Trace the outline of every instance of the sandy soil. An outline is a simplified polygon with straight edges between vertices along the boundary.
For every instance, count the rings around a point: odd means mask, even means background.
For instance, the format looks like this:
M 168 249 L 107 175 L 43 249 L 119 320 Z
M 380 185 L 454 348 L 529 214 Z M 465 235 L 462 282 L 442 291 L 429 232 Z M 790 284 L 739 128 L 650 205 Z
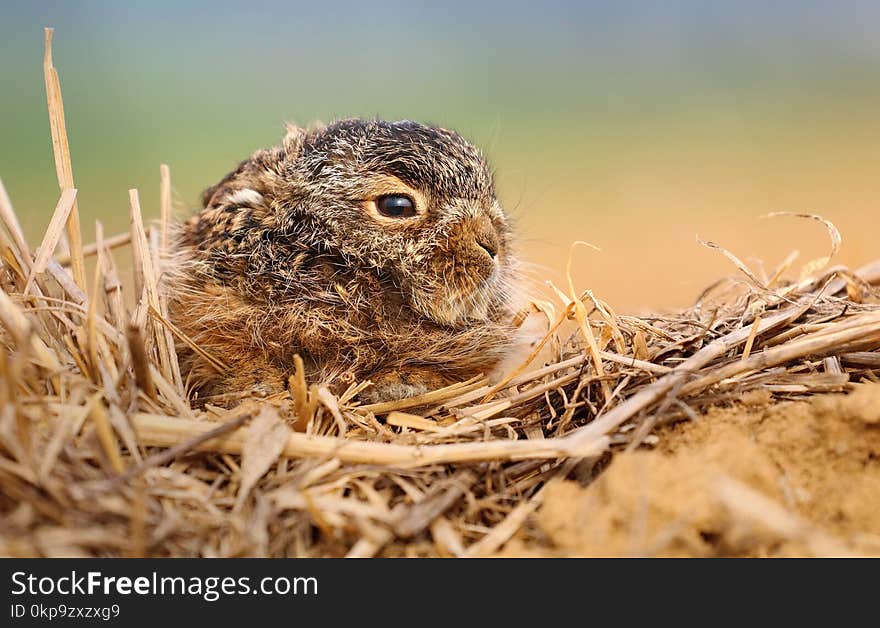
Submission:
M 653 449 L 617 454 L 600 477 L 584 489 L 575 481 L 556 482 L 546 487 L 543 502 L 532 521 L 506 548 L 506 555 L 599 556 L 796 556 L 861 554 L 880 555 L 880 384 L 865 384 L 849 395 L 823 395 L 807 401 L 772 403 L 765 394 L 749 394 L 738 407 L 713 409 L 696 421 L 664 428 L 658 432 L 659 442 Z

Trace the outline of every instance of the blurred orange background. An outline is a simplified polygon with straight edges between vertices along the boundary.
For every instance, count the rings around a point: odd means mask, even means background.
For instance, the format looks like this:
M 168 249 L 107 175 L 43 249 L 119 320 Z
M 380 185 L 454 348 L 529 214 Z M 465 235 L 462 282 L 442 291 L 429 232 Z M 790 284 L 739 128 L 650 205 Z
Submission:
M 708 282 L 736 270 L 720 254 L 697 245 L 696 236 L 722 244 L 757 269 L 762 262 L 769 271 L 796 248 L 802 263 L 828 252 L 828 238 L 818 222 L 759 217 L 774 211 L 818 213 L 833 221 L 844 235 L 839 260 L 855 266 L 879 257 L 877 200 L 880 189 L 880 6 L 866 2 L 679 2 L 419 3 L 394 2 L 317 4 L 280 2 L 118 3 L 20 3 L 5 7 L 0 32 L 0 64 L 5 92 L 0 102 L 0 173 L 32 241 L 40 239 L 58 196 L 49 137 L 42 72 L 42 26 L 56 27 L 55 62 L 61 77 L 79 202 L 87 241 L 97 218 L 109 233 L 127 230 L 127 188 L 138 187 L 147 217 L 158 216 L 158 164 L 168 162 L 180 211 L 196 205 L 199 193 L 256 148 L 279 141 L 283 119 L 303 123 L 354 115 L 417 119 L 455 128 L 486 150 L 495 167 L 501 198 L 518 223 L 522 252 L 537 278 L 561 282 L 571 242 L 584 239 L 603 250 L 577 249 L 573 273 L 579 289 L 590 288 L 621 312 L 686 306 Z

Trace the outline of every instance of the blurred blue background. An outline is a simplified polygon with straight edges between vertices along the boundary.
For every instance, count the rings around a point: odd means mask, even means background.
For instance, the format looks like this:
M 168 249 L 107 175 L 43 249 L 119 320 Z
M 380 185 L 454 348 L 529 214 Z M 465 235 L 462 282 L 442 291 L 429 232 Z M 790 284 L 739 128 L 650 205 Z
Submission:
M 146 214 L 157 216 L 159 163 L 169 163 L 180 210 L 197 205 L 198 194 L 253 150 L 279 141 L 284 119 L 302 124 L 352 115 L 418 119 L 454 128 L 485 149 L 496 168 L 501 198 L 519 223 L 524 257 L 543 268 L 536 274 L 559 281 L 571 240 L 584 239 L 603 247 L 602 253 L 577 252 L 576 277 L 581 288 L 591 287 L 621 310 L 686 304 L 706 282 L 731 268 L 727 262 L 695 244 L 695 235 L 721 242 L 745 258 L 760 257 L 771 267 L 795 247 L 807 258 L 821 255 L 827 247 L 821 227 L 779 219 L 764 222 L 755 217 L 777 210 L 821 213 L 839 224 L 844 236 L 843 260 L 856 265 L 880 254 L 877 238 L 880 147 L 880 2 L 558 2 L 167 2 L 4 2 L 0 11 L 0 174 L 32 240 L 39 241 L 57 198 L 41 64 L 44 26 L 55 26 L 55 64 L 60 74 L 80 208 L 88 242 L 97 218 L 110 233 L 127 229 L 127 188 L 138 187 Z

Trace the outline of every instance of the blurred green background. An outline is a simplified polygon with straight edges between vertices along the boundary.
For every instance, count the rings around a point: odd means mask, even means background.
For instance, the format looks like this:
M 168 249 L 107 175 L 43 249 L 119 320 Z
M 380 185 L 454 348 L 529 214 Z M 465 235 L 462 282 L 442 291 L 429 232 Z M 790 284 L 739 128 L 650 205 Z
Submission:
M 41 64 L 44 26 L 55 26 L 55 64 L 60 74 L 80 209 L 88 242 L 97 218 L 110 234 L 127 229 L 127 188 L 138 187 L 147 216 L 157 216 L 159 164 L 168 162 L 180 211 L 196 206 L 199 194 L 254 149 L 278 142 L 284 119 L 300 123 L 357 115 L 418 119 L 457 129 L 486 150 L 496 169 L 501 197 L 517 221 L 525 259 L 537 265 L 535 276 L 560 281 L 571 241 L 582 238 L 603 248 L 602 253 L 577 251 L 575 279 L 623 310 L 687 304 L 706 282 L 732 269 L 724 259 L 696 244 L 695 235 L 723 243 L 745 259 L 760 258 L 770 267 L 797 247 L 803 260 L 823 254 L 828 247 L 821 227 L 788 219 L 758 220 L 769 211 L 817 212 L 835 221 L 844 233 L 843 261 L 856 265 L 880 256 L 877 238 L 880 167 L 880 4 L 873 2 L 520 2 L 148 2 L 3 2 L 0 11 L 0 173 L 32 241 L 40 239 L 57 198 Z

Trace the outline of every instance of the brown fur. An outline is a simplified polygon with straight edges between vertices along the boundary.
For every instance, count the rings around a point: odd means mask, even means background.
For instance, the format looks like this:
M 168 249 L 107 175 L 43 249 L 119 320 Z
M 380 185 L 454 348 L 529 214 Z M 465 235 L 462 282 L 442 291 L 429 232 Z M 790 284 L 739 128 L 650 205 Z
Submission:
M 203 195 L 204 208 L 178 228 L 175 247 L 163 279 L 173 321 L 200 346 L 231 365 L 227 373 L 219 373 L 190 350 L 181 346 L 182 362 L 194 387 L 203 395 L 254 388 L 267 392 L 282 390 L 292 370 L 294 353 L 302 356 L 310 378 L 342 388 L 355 379 L 371 378 L 375 386 L 363 396 L 376 400 L 408 396 L 489 370 L 503 357 L 512 337 L 512 301 L 519 274 L 511 248 L 509 223 L 495 196 L 491 173 L 480 152 L 454 132 L 411 122 L 346 120 L 310 131 L 292 127 L 280 147 L 258 151 Z M 403 193 L 415 199 L 420 215 L 402 220 L 378 214 L 375 199 L 388 193 Z

